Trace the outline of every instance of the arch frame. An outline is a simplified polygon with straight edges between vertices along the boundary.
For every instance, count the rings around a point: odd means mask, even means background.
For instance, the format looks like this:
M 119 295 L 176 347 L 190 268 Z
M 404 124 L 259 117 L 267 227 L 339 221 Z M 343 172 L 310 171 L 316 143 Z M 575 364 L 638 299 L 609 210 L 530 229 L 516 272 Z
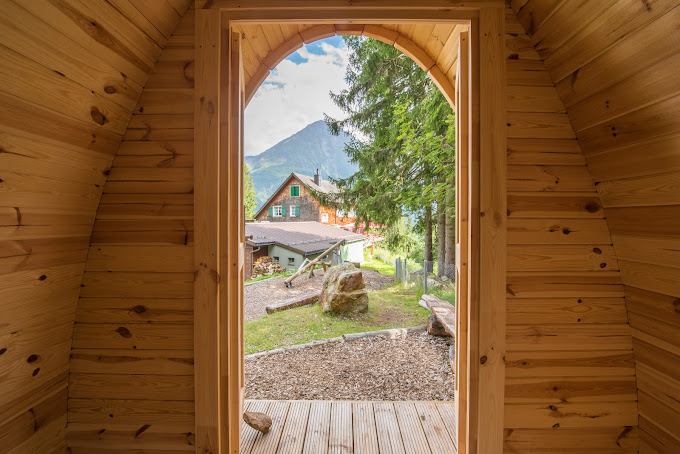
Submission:
M 196 13 L 195 138 L 195 315 L 194 319 L 196 452 L 217 454 L 238 452 L 244 389 L 243 322 L 242 316 L 243 252 L 243 194 L 241 177 L 243 162 L 243 109 L 256 89 L 245 87 L 240 34 L 232 31 L 238 23 L 282 22 L 326 25 L 326 33 L 330 33 L 329 23 L 334 27 L 334 34 L 357 33 L 357 24 L 376 25 L 383 23 L 467 23 L 470 31 L 470 74 L 468 98 L 470 111 L 469 160 L 469 187 L 465 188 L 468 201 L 469 287 L 467 304 L 473 317 L 468 320 L 468 378 L 466 446 L 461 452 L 501 454 L 503 447 L 507 195 L 506 186 L 505 74 L 504 53 L 504 2 L 479 0 L 462 5 L 438 0 L 425 1 L 420 9 L 400 0 L 366 1 L 367 7 L 352 8 L 352 2 L 333 1 L 342 5 L 334 9 L 322 0 L 306 0 L 302 8 L 297 0 L 273 2 L 258 0 L 245 4 L 231 0 L 208 4 Z M 405 49 L 414 54 L 419 65 L 428 65 L 420 47 L 406 43 Z M 270 65 L 295 51 L 289 47 L 271 58 Z M 323 34 L 320 28 L 307 39 L 319 39 Z

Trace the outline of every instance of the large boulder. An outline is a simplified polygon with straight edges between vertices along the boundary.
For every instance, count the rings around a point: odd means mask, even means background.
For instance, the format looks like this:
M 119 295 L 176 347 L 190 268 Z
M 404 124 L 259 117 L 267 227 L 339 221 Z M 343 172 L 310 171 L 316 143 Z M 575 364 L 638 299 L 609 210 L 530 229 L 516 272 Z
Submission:
M 324 277 L 322 290 L 319 302 L 324 312 L 343 313 L 364 313 L 368 311 L 368 305 L 369 299 L 365 287 L 362 272 L 351 263 L 344 263 L 330 269 Z

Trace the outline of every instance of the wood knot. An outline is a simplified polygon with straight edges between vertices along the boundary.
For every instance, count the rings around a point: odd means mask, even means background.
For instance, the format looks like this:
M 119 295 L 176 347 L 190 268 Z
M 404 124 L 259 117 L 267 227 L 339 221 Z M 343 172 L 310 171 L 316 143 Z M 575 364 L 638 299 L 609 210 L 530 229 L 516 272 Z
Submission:
M 593 247 L 593 252 L 597 254 L 602 254 L 602 250 L 600 248 L 596 247 L 594 249 Z
M 43 274 L 44 275 L 39 276 L 39 278 L 38 279 L 42 281 L 46 280 L 47 278 L 47 276 Z
M 607 267 L 607 263 L 603 263 L 605 262 L 601 263 L 599 264 L 601 265 L 599 265 L 601 269 L 603 269 Z
M 518 60 L 519 58 L 519 54 L 515 53 L 514 54 L 510 54 L 508 57 L 508 59 L 513 60 Z
M 110 94 L 115 94 L 117 91 L 116 87 L 111 85 L 108 85 L 104 87 L 104 89 L 105 93 Z
M 680 298 L 677 299 L 673 301 L 674 310 L 676 313 L 680 313 Z
M 0 355 L 4 354 L 7 350 L 7 348 L 4 348 L 0 349 Z
M 560 427 L 560 424 L 558 423 L 555 424 L 551 427 L 555 429 Z
M 482 356 L 480 359 L 480 364 L 484 365 L 487 361 L 487 356 Z
M 103 125 L 109 121 L 105 115 L 95 106 L 91 106 L 91 117 L 95 123 L 96 123 L 103 126 Z
M 557 407 L 553 405 L 549 405 L 549 409 L 553 411 L 557 411 Z
M 133 307 L 133 311 L 138 314 L 140 314 L 145 313 L 147 309 L 142 305 L 135 305 L 137 306 Z
M 600 208 L 599 204 L 595 201 L 589 201 L 585 206 L 586 211 L 588 211 L 590 213 L 595 213 L 599 211 L 601 209 Z
M 27 359 L 27 363 L 32 363 L 38 360 L 39 358 L 40 357 L 36 354 L 31 354 Z
M 567 235 L 571 233 L 571 230 L 568 228 L 566 228 L 562 230 L 562 233 L 566 235 Z
M 133 336 L 132 335 L 128 328 L 122 327 L 120 327 L 116 329 L 116 332 L 120 334 L 121 336 L 125 338 L 129 338 Z
M 41 368 L 37 368 L 32 372 L 32 376 L 34 377 L 39 373 L 40 369 Z

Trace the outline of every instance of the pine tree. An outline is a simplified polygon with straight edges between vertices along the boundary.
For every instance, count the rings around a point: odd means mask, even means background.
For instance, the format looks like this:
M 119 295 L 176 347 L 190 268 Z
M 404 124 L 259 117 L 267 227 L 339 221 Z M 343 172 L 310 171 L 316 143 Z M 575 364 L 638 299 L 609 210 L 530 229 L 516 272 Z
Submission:
M 325 197 L 324 202 L 342 206 L 346 209 L 354 206 L 360 221 L 371 221 L 393 226 L 406 214 L 416 218 L 419 230 L 424 231 L 430 244 L 425 246 L 426 251 L 432 251 L 432 215 L 438 211 L 438 201 L 445 200 L 453 181 L 455 148 L 455 134 L 452 109 L 439 90 L 417 64 L 392 46 L 372 39 L 351 36 L 344 38 L 351 52 L 346 77 L 350 88 L 331 95 L 332 99 L 348 116 L 344 121 L 327 117 L 326 121 L 333 132 L 337 133 L 342 129 L 357 132 L 362 139 L 354 139 L 345 149 L 351 160 L 359 166 L 359 170 L 349 178 L 334 180 L 340 189 L 340 197 Z
M 255 213 L 255 209 L 257 205 L 256 195 L 253 183 L 249 173 L 248 165 L 244 165 L 244 185 L 243 183 L 244 191 L 244 195 L 245 215 L 247 219 L 252 219 Z

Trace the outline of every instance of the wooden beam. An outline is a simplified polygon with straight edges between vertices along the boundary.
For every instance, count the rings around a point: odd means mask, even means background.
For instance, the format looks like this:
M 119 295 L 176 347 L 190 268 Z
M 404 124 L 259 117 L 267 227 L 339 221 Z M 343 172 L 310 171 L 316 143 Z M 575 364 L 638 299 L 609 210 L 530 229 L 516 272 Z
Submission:
M 194 177 L 195 183 L 194 196 L 195 241 L 194 254 L 194 317 L 195 383 L 200 385 L 195 387 L 196 451 L 218 453 L 220 418 L 219 412 L 218 353 L 218 285 L 219 279 L 217 258 L 218 246 L 218 173 L 219 151 L 219 87 L 220 81 L 219 66 L 221 45 L 220 40 L 220 14 L 218 10 L 197 10 L 196 15 L 196 58 L 195 62 L 194 127 L 195 158 Z
M 470 181 L 479 190 L 479 249 L 477 254 L 479 276 L 474 283 L 479 286 L 476 294 L 477 298 L 471 301 L 471 305 L 478 305 L 477 357 L 470 356 L 471 368 L 477 368 L 478 389 L 475 434 L 470 443 L 478 449 L 471 451 L 488 454 L 503 453 L 505 351 L 505 304 L 507 199 L 506 182 L 506 129 L 505 120 L 506 110 L 504 40 L 504 10 L 500 8 L 485 8 L 480 10 L 478 34 L 479 50 L 478 60 L 479 70 L 479 149 L 479 179 Z

